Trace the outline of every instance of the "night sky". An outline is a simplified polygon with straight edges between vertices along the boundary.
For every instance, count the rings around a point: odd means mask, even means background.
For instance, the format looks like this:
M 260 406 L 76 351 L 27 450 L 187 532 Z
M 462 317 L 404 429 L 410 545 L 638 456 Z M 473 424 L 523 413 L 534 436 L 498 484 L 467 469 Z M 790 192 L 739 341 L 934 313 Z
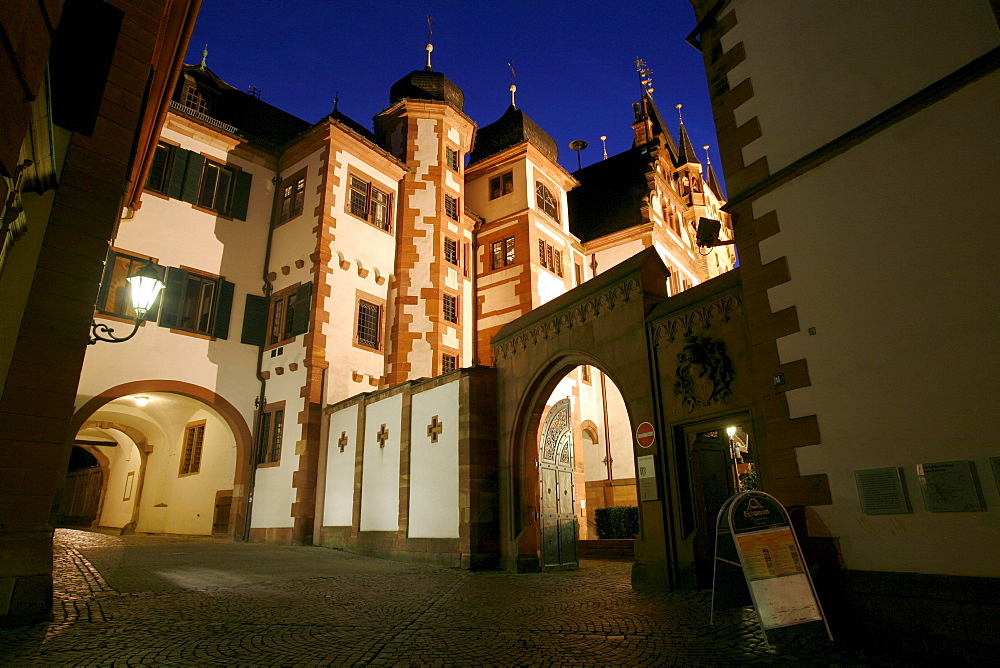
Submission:
M 199 63 L 203 46 L 208 44 L 208 66 L 225 81 L 242 90 L 255 85 L 263 100 L 313 123 L 332 111 L 334 97 L 339 94 L 339 110 L 371 130 L 373 116 L 388 106 L 390 85 L 411 71 L 425 66 L 428 14 L 433 15 L 433 69 L 444 73 L 465 92 L 465 112 L 481 127 L 498 119 L 509 105 L 510 59 L 516 73 L 517 105 L 558 142 L 561 164 L 571 172 L 577 168 L 577 155 L 567 147 L 571 141 L 581 138 L 590 144 L 582 154 L 583 166 L 602 159 L 600 135 L 606 135 L 610 155 L 631 147 L 632 103 L 639 98 L 640 86 L 634 60 L 641 57 L 653 71 L 654 98 L 676 138 L 677 127 L 676 103 L 683 104 L 684 121 L 702 161 L 702 145 L 711 144 L 712 163 L 722 178 L 701 54 L 683 40 L 695 25 L 694 11 L 686 0 L 640 0 L 631 2 L 547 0 L 494 2 L 427 0 L 420 2 L 397 0 L 204 0 L 186 62 Z

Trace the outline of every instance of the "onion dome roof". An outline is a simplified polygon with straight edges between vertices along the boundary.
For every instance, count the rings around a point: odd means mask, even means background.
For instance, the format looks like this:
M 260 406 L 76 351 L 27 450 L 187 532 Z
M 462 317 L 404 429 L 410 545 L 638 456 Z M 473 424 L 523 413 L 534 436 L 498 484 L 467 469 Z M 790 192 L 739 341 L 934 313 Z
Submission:
M 527 140 L 555 163 L 558 159 L 558 147 L 554 139 L 542 129 L 522 111 L 511 105 L 497 121 L 482 128 L 477 133 L 475 145 L 470 157 L 470 165 Z
M 446 102 L 461 112 L 464 107 L 464 94 L 460 88 L 442 73 L 427 68 L 413 71 L 392 85 L 390 89 L 390 105 L 406 98 L 412 99 L 431 100 Z

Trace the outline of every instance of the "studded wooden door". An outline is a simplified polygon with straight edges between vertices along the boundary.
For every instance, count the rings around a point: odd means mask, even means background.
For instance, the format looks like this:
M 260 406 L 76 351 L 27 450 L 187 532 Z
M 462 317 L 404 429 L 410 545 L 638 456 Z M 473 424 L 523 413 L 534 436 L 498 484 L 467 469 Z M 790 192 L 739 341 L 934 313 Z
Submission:
M 577 545 L 577 521 L 575 513 L 573 478 L 574 464 L 574 450 L 572 427 L 572 407 L 569 399 L 563 399 L 555 404 L 548 415 L 541 433 L 539 458 L 540 480 L 541 566 L 551 568 L 572 568 L 578 566 Z

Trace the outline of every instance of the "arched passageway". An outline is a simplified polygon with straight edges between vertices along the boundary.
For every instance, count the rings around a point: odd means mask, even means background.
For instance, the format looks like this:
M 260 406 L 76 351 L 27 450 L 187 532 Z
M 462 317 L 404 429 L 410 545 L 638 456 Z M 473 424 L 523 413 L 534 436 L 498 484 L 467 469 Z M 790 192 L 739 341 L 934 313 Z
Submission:
M 667 296 L 668 271 L 651 248 L 502 328 L 494 339 L 494 358 L 498 371 L 498 423 L 501 496 L 501 563 L 507 570 L 536 571 L 546 563 L 543 553 L 543 495 L 539 475 L 541 464 L 537 437 L 549 400 L 564 378 L 580 365 L 595 369 L 611 379 L 621 394 L 630 425 L 653 420 L 656 409 L 646 337 L 645 318 L 650 309 Z M 668 586 L 667 524 L 664 520 L 662 501 L 655 497 L 639 504 L 641 528 L 635 543 L 634 581 L 641 586 L 660 588 Z
M 130 531 L 242 537 L 245 529 L 245 484 L 249 473 L 250 431 L 240 413 L 221 397 L 201 387 L 175 381 L 138 381 L 114 387 L 91 399 L 77 411 L 73 423 L 74 438 L 107 461 L 100 499 L 101 509 L 93 521 L 94 526 Z
M 652 247 L 500 329 L 493 342 L 497 369 L 501 563 L 507 570 L 528 571 L 565 564 L 568 513 L 561 503 L 552 503 L 552 493 L 564 495 L 571 476 L 561 474 L 558 459 L 563 451 L 578 453 L 581 448 L 561 449 L 556 439 L 551 462 L 545 449 L 546 419 L 564 397 L 569 400 L 572 443 L 593 449 L 607 437 L 572 404 L 582 396 L 581 368 L 587 368 L 615 389 L 621 400 L 620 416 L 616 420 L 620 442 L 625 423 L 628 447 L 584 459 L 584 468 L 604 465 L 610 468 L 604 489 L 613 499 L 615 471 L 610 463 L 627 457 L 640 521 L 631 580 L 637 589 L 673 589 L 703 585 L 711 566 L 715 513 L 723 500 L 752 480 L 766 490 L 774 456 L 756 436 L 764 433 L 759 402 L 756 398 L 739 272 L 732 272 L 668 298 L 668 271 Z M 574 461 L 577 537 L 584 531 L 581 502 L 591 499 L 580 492 L 579 468 Z

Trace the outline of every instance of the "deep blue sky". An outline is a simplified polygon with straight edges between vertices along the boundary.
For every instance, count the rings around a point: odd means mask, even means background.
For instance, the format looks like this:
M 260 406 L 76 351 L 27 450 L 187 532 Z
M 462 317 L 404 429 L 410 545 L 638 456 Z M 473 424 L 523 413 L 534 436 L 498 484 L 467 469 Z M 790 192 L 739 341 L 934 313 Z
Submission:
M 584 166 L 601 159 L 601 134 L 606 135 L 609 155 L 631 146 L 632 103 L 640 96 L 634 60 L 641 57 L 653 71 L 654 98 L 676 137 L 676 103 L 682 103 L 686 125 L 702 161 L 702 145 L 712 144 L 712 163 L 722 177 L 701 55 L 683 40 L 696 23 L 688 0 L 640 0 L 619 3 L 608 0 L 462 1 L 346 0 L 204 0 L 186 62 L 199 63 L 203 46 L 208 43 L 208 65 L 218 76 L 237 88 L 258 87 L 263 100 L 313 123 L 331 111 L 335 94 L 339 93 L 341 111 L 370 129 L 374 115 L 388 106 L 389 86 L 410 71 L 424 68 L 428 13 L 433 16 L 433 67 L 459 85 L 465 93 L 465 112 L 481 127 L 496 120 L 508 108 L 510 76 L 507 61 L 514 58 L 518 106 L 558 141 L 561 164 L 570 171 L 576 170 L 576 154 L 567 147 L 570 141 L 584 138 L 590 145 L 582 154 Z

